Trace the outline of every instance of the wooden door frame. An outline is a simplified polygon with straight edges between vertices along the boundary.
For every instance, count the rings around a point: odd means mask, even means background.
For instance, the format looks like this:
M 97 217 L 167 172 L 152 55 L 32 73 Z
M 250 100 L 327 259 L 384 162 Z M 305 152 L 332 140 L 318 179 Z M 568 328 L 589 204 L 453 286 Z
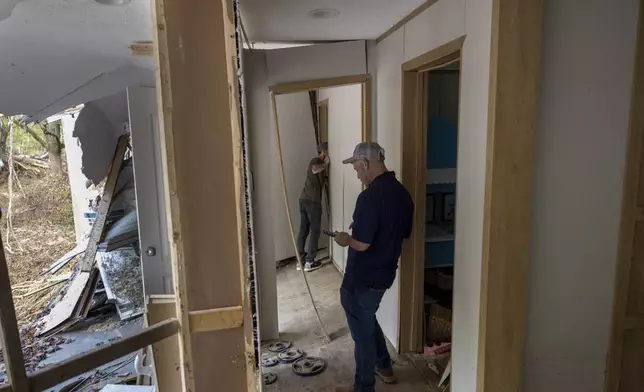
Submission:
M 537 121 L 541 60 L 542 0 L 493 0 L 487 135 L 480 307 L 477 370 L 477 392 L 517 391 L 523 389 L 523 366 L 525 346 L 527 270 L 530 256 L 529 247 L 531 231 L 532 186 L 534 136 Z M 466 37 L 462 36 L 403 64 L 402 71 L 403 104 L 402 109 L 402 164 L 403 180 L 417 199 L 419 176 L 416 165 L 420 156 L 418 143 L 420 132 L 420 103 L 419 86 L 422 81 L 418 74 L 461 56 L 462 64 L 467 62 L 468 54 L 462 47 Z M 404 246 L 401 264 L 400 303 L 400 346 L 403 351 L 417 351 L 419 327 L 412 324 L 422 310 L 422 293 L 418 291 L 423 278 L 423 260 L 419 260 L 419 234 L 418 230 Z M 418 218 L 413 225 L 418 227 Z
M 624 385 L 620 383 L 623 377 L 623 355 L 626 332 L 630 330 L 644 328 L 644 315 L 629 312 L 629 290 L 632 267 L 635 261 L 633 249 L 635 238 L 636 225 L 644 223 L 644 208 L 638 205 L 638 198 L 643 187 L 641 173 L 644 162 L 644 112 L 642 108 L 644 101 L 644 1 L 640 1 L 640 6 L 633 83 L 630 112 L 629 132 L 627 144 L 625 176 L 624 177 L 621 216 L 619 244 L 614 291 L 611 339 L 607 361 L 606 392 L 631 391 L 635 386 L 628 384 Z M 635 369 L 626 369 L 627 372 L 640 371 Z M 641 389 L 641 384 L 636 387 Z
M 427 110 L 428 100 L 427 87 L 429 71 L 439 68 L 460 59 L 464 36 L 409 61 L 402 65 L 402 172 L 401 181 L 410 192 L 415 206 L 412 234 L 410 240 L 403 243 L 400 266 L 399 325 L 400 323 L 399 346 L 402 352 L 420 352 L 423 348 L 424 265 L 425 245 L 425 205 L 427 172 L 426 157 Z

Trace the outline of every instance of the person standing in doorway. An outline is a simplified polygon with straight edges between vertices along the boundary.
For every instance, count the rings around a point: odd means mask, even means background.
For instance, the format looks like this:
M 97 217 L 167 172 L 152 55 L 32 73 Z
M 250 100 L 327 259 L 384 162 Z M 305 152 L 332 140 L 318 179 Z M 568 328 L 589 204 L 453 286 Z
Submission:
M 385 151 L 375 142 L 365 142 L 357 145 L 351 158 L 344 160 L 342 164 L 352 164 L 358 178 L 366 188 L 358 196 L 353 214 L 352 233 L 341 232 L 336 234 L 335 240 L 341 247 L 349 247 L 347 265 L 341 288 L 341 301 L 355 345 L 356 374 L 353 386 L 336 388 L 337 392 L 374 392 L 376 374 L 385 383 L 396 383 L 384 335 L 375 316 L 384 294 L 394 282 L 403 241 L 411 236 L 414 206 L 410 194 L 396 178 L 395 173 L 385 167 Z
M 321 232 L 322 206 L 322 191 L 327 182 L 329 161 L 328 150 L 328 143 L 324 142 L 318 145 L 317 149 L 318 155 L 310 161 L 307 170 L 306 180 L 299 199 L 300 217 L 300 227 L 297 242 L 298 251 L 306 272 L 314 271 L 322 266 L 321 262 L 315 260 L 317 254 L 318 244 Z M 302 266 L 298 263 L 297 267 L 298 271 Z M 305 247 L 308 236 L 308 247 Z

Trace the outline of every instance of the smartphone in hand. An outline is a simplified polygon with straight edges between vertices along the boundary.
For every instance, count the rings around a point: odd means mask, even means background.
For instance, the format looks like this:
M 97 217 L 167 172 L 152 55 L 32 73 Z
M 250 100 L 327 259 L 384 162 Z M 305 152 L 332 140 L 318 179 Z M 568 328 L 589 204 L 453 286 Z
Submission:
M 323 230 L 323 233 L 328 236 L 331 237 L 335 237 L 337 233 L 338 232 L 332 232 L 328 230 Z

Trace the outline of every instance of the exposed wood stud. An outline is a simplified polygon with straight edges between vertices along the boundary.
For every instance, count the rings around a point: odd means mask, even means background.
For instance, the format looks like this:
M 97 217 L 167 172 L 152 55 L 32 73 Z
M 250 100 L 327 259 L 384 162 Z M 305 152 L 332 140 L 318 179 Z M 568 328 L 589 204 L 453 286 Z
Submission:
M 30 385 L 26 373 L 19 331 L 17 323 L 8 270 L 4 250 L 1 238 L 0 240 L 0 339 L 7 377 L 13 391 L 18 392 L 30 392 Z

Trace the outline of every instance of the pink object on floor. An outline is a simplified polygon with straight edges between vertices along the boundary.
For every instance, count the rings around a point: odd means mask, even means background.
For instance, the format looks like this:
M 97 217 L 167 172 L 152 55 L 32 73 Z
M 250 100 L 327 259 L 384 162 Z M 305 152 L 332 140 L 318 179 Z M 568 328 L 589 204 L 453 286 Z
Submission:
M 436 356 L 444 354 L 451 351 L 451 342 L 445 342 L 438 345 L 435 345 L 431 347 L 427 347 L 427 345 L 424 349 L 424 355 L 431 356 Z

